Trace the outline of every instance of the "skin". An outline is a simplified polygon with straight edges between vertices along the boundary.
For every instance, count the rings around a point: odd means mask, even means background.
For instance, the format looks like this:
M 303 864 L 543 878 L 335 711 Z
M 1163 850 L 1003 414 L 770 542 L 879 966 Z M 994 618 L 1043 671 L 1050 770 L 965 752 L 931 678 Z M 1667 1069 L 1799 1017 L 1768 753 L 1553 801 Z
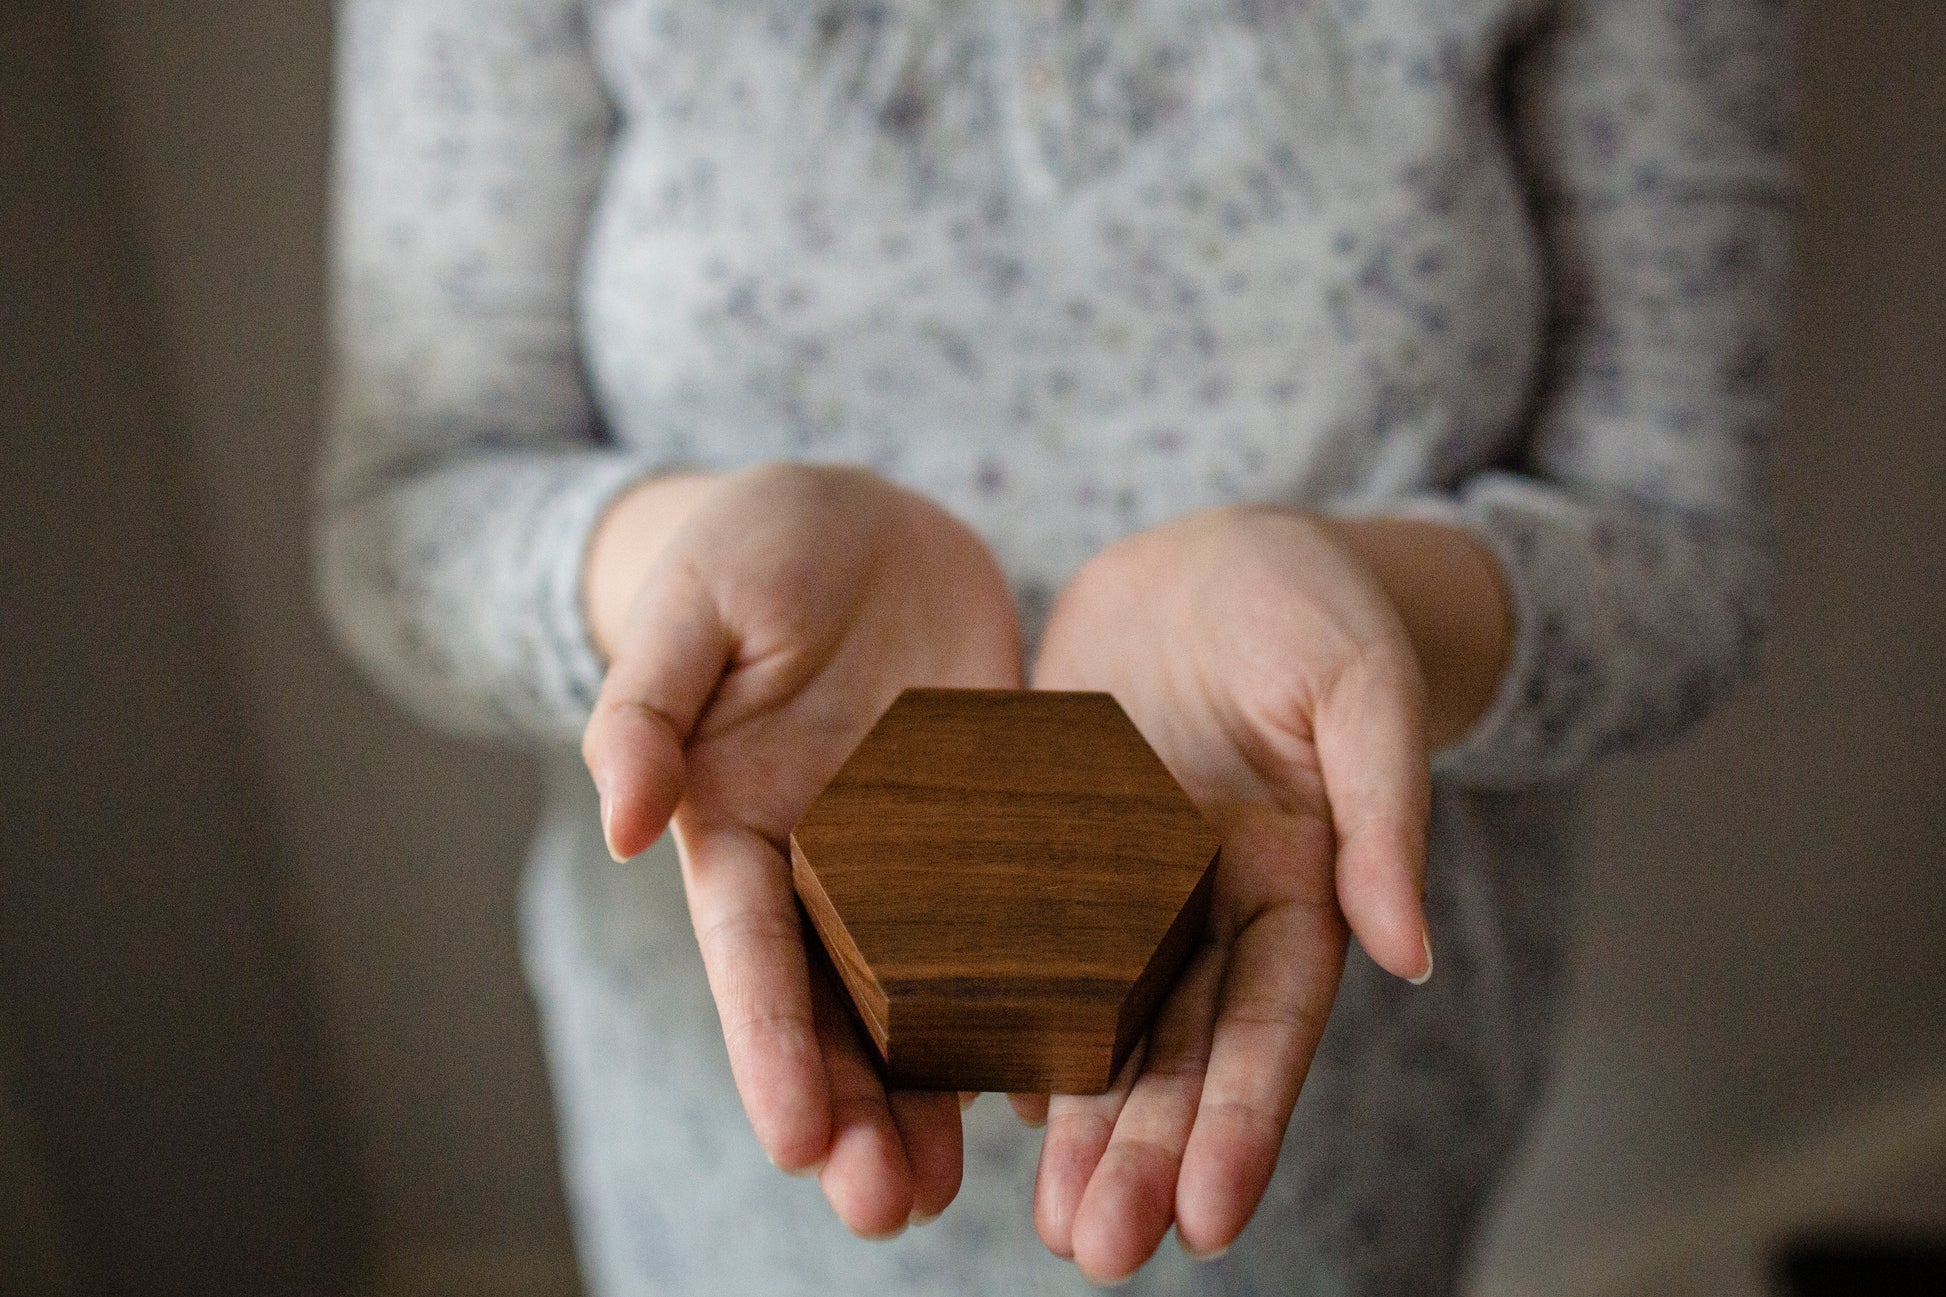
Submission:
M 958 1190 L 963 1146 L 956 1095 L 885 1092 L 823 975 L 812 977 L 789 877 L 788 831 L 879 715 L 906 686 L 1019 687 L 1022 650 L 1010 593 L 990 554 L 970 530 L 918 496 L 859 470 L 771 465 L 714 479 L 677 478 L 642 486 L 612 507 L 590 544 L 588 585 L 592 631 L 611 664 L 584 737 L 583 754 L 600 792 L 605 836 L 618 860 L 645 850 L 668 824 L 676 835 L 687 898 L 740 1095 L 762 1147 L 782 1169 L 816 1174 L 837 1215 L 858 1235 L 880 1238 L 941 1212 Z
M 1161 1010 L 1142 1057 L 1107 1095 L 1048 1100 L 1034 1215 L 1043 1242 L 1098 1282 L 1117 1282 L 1145 1263 L 1172 1224 L 1186 1250 L 1209 1257 L 1227 1249 L 1248 1221 L 1271 1177 L 1299 1089 L 1329 1017 L 1350 933 L 1389 972 L 1418 981 L 1431 974 L 1431 946 L 1422 910 L 1430 789 L 1428 747 L 1461 735 L 1489 701 L 1505 657 L 1506 609 L 1491 560 L 1459 532 L 1418 522 L 1332 523 L 1285 509 L 1251 506 L 1197 513 L 1109 547 L 1078 575 L 1054 608 L 1033 677 L 1038 687 L 1111 691 L 1224 838 L 1206 939 Z M 1044 1116 L 1039 1100 L 1017 1101 L 1031 1119 Z
M 1033 1210 L 1043 1242 L 1099 1283 L 1132 1275 L 1172 1226 L 1192 1253 L 1220 1253 L 1246 1225 L 1263 1192 L 1336 991 L 1349 935 L 1390 972 L 1418 981 L 1432 972 L 1423 909 L 1430 750 L 1463 735 L 1491 701 L 1511 640 L 1507 592 L 1492 558 L 1464 531 L 1418 520 L 1330 520 L 1281 508 L 1246 506 L 1201 512 L 1118 542 L 1090 561 L 1056 602 L 1032 676 L 1035 686 L 1112 691 L 1225 838 L 1208 936 L 1113 1091 L 1103 1096 L 1011 1096 L 1024 1120 L 1047 1123 Z M 824 978 L 812 976 L 791 898 L 785 842 L 792 823 L 899 689 L 911 684 L 1018 686 L 1021 648 L 1011 600 L 994 560 L 968 530 L 923 499 L 857 470 L 766 467 L 727 476 L 654 479 L 613 505 L 590 546 L 586 579 L 592 627 L 612 666 L 583 743 L 613 852 L 631 856 L 673 824 L 693 915 L 742 1098 L 760 1142 L 782 1168 L 815 1170 L 836 1213 L 858 1234 L 879 1237 L 944 1210 L 960 1182 L 961 1138 L 956 1096 L 884 1092 Z

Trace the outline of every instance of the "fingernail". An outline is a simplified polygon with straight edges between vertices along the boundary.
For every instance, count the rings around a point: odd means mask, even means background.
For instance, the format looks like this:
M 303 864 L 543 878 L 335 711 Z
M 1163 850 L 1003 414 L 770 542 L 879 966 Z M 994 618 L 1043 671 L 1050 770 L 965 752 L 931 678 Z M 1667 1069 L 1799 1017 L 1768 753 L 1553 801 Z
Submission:
M 783 1166 L 773 1157 L 769 1159 L 774 1167 L 785 1174 L 794 1178 L 803 1179 L 814 1179 L 819 1176 L 826 1163 L 826 1159 L 822 1159 L 801 1168 L 788 1168 Z
M 932 1212 L 928 1213 L 915 1208 L 908 1218 L 907 1226 L 915 1228 L 922 1227 L 931 1223 L 939 1218 L 940 1212 Z
M 892 1241 L 904 1234 L 907 1229 L 907 1224 L 901 1223 L 895 1229 L 875 1234 L 859 1233 L 858 1237 L 866 1241 L 878 1243 Z
M 1179 1234 L 1178 1239 L 1184 1252 L 1192 1259 L 1199 1262 L 1212 1262 L 1222 1257 L 1230 1250 L 1231 1244 L 1227 1244 L 1209 1251 L 1203 1251 L 1181 1242 Z
M 1430 942 L 1429 933 L 1422 932 L 1422 942 L 1426 959 L 1424 971 L 1418 976 L 1408 979 L 1409 983 L 1415 986 L 1425 985 L 1433 974 L 1433 954 Z
M 625 859 L 616 849 L 611 831 L 612 803 L 604 780 L 597 779 L 596 783 L 600 807 L 600 819 L 605 846 L 616 863 L 624 863 Z

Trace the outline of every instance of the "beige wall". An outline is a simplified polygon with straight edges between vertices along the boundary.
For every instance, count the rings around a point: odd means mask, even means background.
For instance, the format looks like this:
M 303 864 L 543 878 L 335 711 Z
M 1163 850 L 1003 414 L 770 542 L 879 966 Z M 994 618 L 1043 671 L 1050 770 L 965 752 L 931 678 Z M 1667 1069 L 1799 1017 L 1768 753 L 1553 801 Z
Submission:
M 1481 1259 L 1480 1290 L 1525 1294 L 1754 1293 L 1760 1247 L 1780 1229 L 1847 1211 L 1902 1214 L 1946 1232 L 1946 1156 L 1946 938 L 1946 820 L 1942 819 L 1946 473 L 1946 190 L 1946 5 L 1877 0 L 1807 8 L 1803 265 L 1777 501 L 1784 598 L 1767 676 L 1680 753 L 1611 770 L 1600 781 L 1576 918 L 1575 977 L 1553 1098 Z M 234 628 L 241 694 L 290 901 L 353 1159 L 402 1287 L 485 1285 L 480 1266 L 557 1281 L 565 1238 L 540 1061 L 514 951 L 513 892 L 531 795 L 519 760 L 420 734 L 371 694 L 324 645 L 304 582 L 304 502 L 320 372 L 320 249 L 327 123 L 328 13 L 324 0 L 191 0 L 169 5 L 93 0 L 88 12 L 142 258 L 160 306 L 154 362 L 188 429 L 191 474 Z

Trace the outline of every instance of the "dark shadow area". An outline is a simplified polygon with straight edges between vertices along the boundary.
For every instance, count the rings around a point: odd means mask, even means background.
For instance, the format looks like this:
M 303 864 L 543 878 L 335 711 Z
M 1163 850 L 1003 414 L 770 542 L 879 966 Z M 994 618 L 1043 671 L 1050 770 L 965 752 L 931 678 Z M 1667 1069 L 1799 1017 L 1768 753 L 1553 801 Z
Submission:
M 328 1101 L 333 1087 L 304 964 L 290 930 L 280 829 L 257 775 L 256 738 L 236 696 L 232 629 L 207 574 L 185 455 L 186 431 L 150 362 L 152 317 L 125 221 L 126 203 L 93 95 L 89 48 L 67 3 L 33 0 L 0 12 L 0 375 L 8 433 L 0 491 L 7 567 L 0 624 L 0 789 L 0 1021 L 16 1107 L 42 1157 L 48 1190 L 71 1233 L 78 1287 L 89 1294 L 307 1294 L 345 1291 L 364 1270 L 370 1232 L 357 1174 Z
M 1779 1297 L 1935 1297 L 1946 1292 L 1946 1239 L 1893 1236 L 1864 1231 L 1796 1239 L 1781 1248 L 1773 1268 Z

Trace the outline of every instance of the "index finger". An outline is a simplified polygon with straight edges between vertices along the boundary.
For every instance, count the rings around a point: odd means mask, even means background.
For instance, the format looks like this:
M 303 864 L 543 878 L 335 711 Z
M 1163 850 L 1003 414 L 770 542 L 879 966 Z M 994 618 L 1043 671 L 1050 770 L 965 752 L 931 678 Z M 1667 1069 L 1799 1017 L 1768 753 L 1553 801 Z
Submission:
M 816 1033 L 802 929 L 786 864 L 774 846 L 746 827 L 700 822 L 686 809 L 677 813 L 674 824 L 693 924 L 722 1027 L 736 1086 L 759 1142 L 776 1165 L 791 1172 L 813 1169 L 826 1157 L 831 1141 L 831 1100 L 824 1061 Z
M 1202 1093 L 1177 1182 L 1175 1213 L 1178 1235 L 1186 1250 L 1209 1257 L 1227 1248 L 1247 1224 L 1270 1181 L 1299 1092 L 1324 1031 L 1342 969 L 1347 940 L 1343 922 L 1329 898 L 1289 896 L 1265 906 L 1237 933 L 1221 988 Z

